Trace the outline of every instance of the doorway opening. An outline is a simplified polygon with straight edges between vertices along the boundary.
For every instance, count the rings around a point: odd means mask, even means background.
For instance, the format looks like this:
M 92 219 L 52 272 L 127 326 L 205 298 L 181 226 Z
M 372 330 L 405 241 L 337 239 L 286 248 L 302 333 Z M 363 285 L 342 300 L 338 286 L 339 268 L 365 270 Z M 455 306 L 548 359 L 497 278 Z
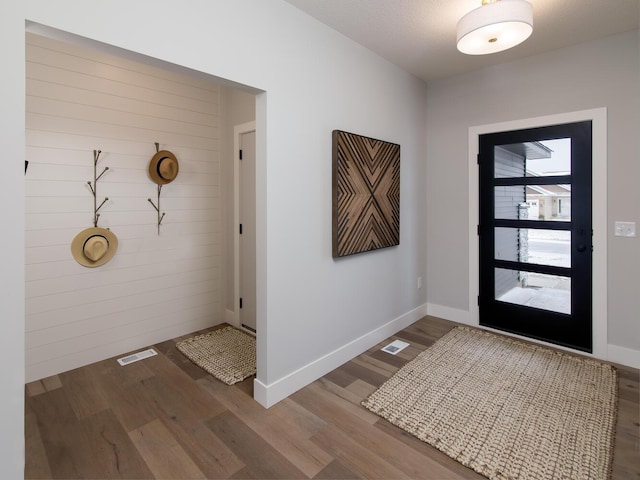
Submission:
M 234 299 L 236 299 L 235 318 L 235 324 L 252 333 L 257 333 L 256 283 L 256 170 L 255 155 L 256 133 L 255 122 L 248 122 L 234 127 L 234 223 L 235 227 L 234 242 Z
M 85 153 L 100 147 L 110 167 L 105 184 L 113 198 L 106 206 L 101 222 L 117 231 L 128 229 L 127 252 L 121 251 L 112 267 L 111 284 L 102 284 L 100 301 L 117 307 L 117 312 L 103 312 L 118 317 L 118 322 L 109 322 L 89 309 L 78 309 L 77 321 L 91 336 L 92 345 L 77 343 L 87 355 L 73 355 L 74 363 L 70 363 L 52 347 L 40 354 L 35 347 L 47 346 L 53 336 L 33 320 L 27 319 L 25 339 L 30 348 L 28 380 L 35 380 L 142 347 L 225 322 L 225 297 L 233 286 L 225 253 L 234 246 L 226 237 L 228 219 L 232 216 L 233 202 L 227 195 L 232 169 L 233 125 L 251 119 L 262 128 L 266 122 L 266 93 L 254 88 L 47 27 L 28 22 L 27 30 L 35 60 L 47 57 L 47 70 L 41 69 L 37 98 L 43 98 L 40 115 L 44 117 L 54 108 L 66 112 L 61 105 L 66 102 L 78 116 L 48 115 L 48 122 L 65 120 L 65 131 L 54 130 L 35 145 L 41 158 L 39 169 L 33 153 L 25 181 L 42 182 L 51 178 L 51 171 L 65 179 L 84 178 Z M 163 207 L 168 210 L 159 236 L 155 217 L 148 215 L 147 190 L 154 187 L 147 177 L 148 152 L 155 140 L 179 154 L 181 178 L 163 193 Z M 76 209 L 69 210 L 61 199 L 74 196 L 75 181 L 49 195 L 54 201 L 33 202 L 32 213 L 65 213 L 68 225 L 74 225 Z M 68 318 L 55 314 L 47 316 L 49 329 L 58 329 L 57 343 L 72 342 L 80 329 L 64 328 Z M 41 296 L 65 296 L 56 278 L 63 269 L 49 268 L 45 292 L 25 296 L 25 301 L 34 303 Z M 101 91 L 85 89 L 82 100 L 85 104 L 80 110 L 75 77 L 84 72 L 92 72 L 100 79 Z M 239 91 L 251 98 L 251 110 L 225 110 L 227 96 L 233 96 Z M 86 288 L 87 272 L 72 271 L 67 276 L 69 290 Z M 258 169 L 265 169 L 265 140 L 259 137 L 256 152 Z M 60 68 L 51 60 L 54 49 L 57 63 L 71 56 L 78 71 Z M 68 262 L 66 237 L 64 233 L 55 248 L 61 251 L 60 262 Z M 109 112 L 109 134 L 104 133 L 104 123 L 94 121 L 104 109 Z M 260 184 L 266 176 L 260 174 L 256 194 L 262 206 L 266 189 Z M 82 296 L 65 297 L 65 308 L 73 308 Z M 79 141 L 73 130 L 81 125 L 88 141 Z M 136 286 L 121 290 L 111 287 L 133 282 L 131 272 L 135 273 Z M 140 102 L 152 96 L 150 111 L 140 110 Z M 48 69 L 57 72 L 55 88 L 50 86 Z M 65 134 L 64 149 L 58 147 L 60 134 Z M 267 373 L 261 370 L 261 357 L 257 361 L 258 375 Z M 131 75 L 136 81 L 122 81 L 123 75 Z M 36 226 L 31 230 L 46 232 L 48 228 Z M 68 159 L 72 152 L 79 152 L 72 162 Z M 119 303 L 113 300 L 124 296 L 128 299 Z M 267 346 L 263 343 L 260 348 L 263 356 Z M 95 311 L 103 311 L 97 300 Z M 93 276 L 102 275 L 101 271 L 93 270 Z M 126 84 L 130 95 L 123 95 Z M 49 239 L 44 239 L 42 245 L 49 245 Z M 118 98 L 117 109 L 112 100 Z
M 592 279 L 592 196 L 591 192 L 592 136 L 591 120 L 574 123 L 480 135 L 479 141 L 479 193 L 480 219 L 478 231 L 480 253 L 479 324 L 588 352 L 592 351 L 591 285 Z M 530 212 L 529 204 L 537 204 L 537 211 Z
M 592 161 L 590 174 L 592 178 L 591 189 L 593 198 L 592 209 L 592 280 L 589 285 L 592 295 L 591 305 L 592 323 L 589 333 L 592 339 L 591 353 L 594 357 L 607 359 L 607 326 L 606 213 L 606 108 L 602 108 L 471 127 L 469 131 L 469 303 L 470 324 L 489 329 L 499 329 L 494 326 L 481 324 L 479 304 L 481 276 L 479 229 L 481 211 L 479 154 L 480 136 L 487 134 L 541 128 L 578 122 L 592 122 Z M 545 179 L 537 181 L 534 176 L 527 177 L 525 173 L 521 182 L 498 177 L 497 182 L 504 192 L 519 183 L 518 188 L 524 196 L 520 206 L 529 216 L 537 219 L 533 225 L 509 224 L 509 220 L 522 223 L 525 219 L 498 218 L 493 226 L 493 248 L 496 249 L 496 232 L 500 240 L 504 240 L 510 235 L 513 242 L 529 242 L 532 247 L 527 253 L 524 249 L 509 251 L 500 248 L 493 271 L 500 267 L 522 284 L 529 281 L 538 282 L 538 292 L 551 284 L 562 299 L 556 303 L 557 316 L 570 315 L 566 313 L 566 295 L 567 281 L 562 284 L 557 279 L 540 276 L 546 274 L 561 277 L 571 256 L 567 254 L 567 234 L 571 240 L 571 228 L 565 228 L 572 203 L 565 184 Z M 540 335 L 534 335 L 500 328 L 501 332 L 563 349 L 576 350 L 575 346 L 555 342 Z M 552 189 L 556 192 L 555 204 L 548 194 L 552 184 L 560 186 Z M 521 139 L 514 142 L 502 142 L 502 146 L 526 142 Z M 555 241 L 552 251 L 545 251 L 544 247 Z M 500 303 L 509 305 L 509 297 L 503 297 Z M 521 303 L 527 303 L 521 297 L 516 300 Z M 527 305 L 530 309 L 538 311 L 535 306 Z M 495 194 L 492 200 L 495 214 Z M 551 301 L 544 301 L 544 305 L 552 305 Z M 582 245 L 574 241 L 574 248 Z M 484 283 L 491 284 L 487 276 Z M 508 288 L 498 298 L 508 293 Z M 494 218 L 504 216 L 498 213 Z M 520 307 L 515 301 L 511 304 Z

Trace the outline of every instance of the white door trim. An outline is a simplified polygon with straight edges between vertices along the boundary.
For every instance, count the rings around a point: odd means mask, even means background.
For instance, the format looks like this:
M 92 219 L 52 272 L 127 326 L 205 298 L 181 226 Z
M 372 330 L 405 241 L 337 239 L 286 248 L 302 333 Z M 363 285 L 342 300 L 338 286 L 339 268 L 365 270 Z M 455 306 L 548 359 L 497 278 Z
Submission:
M 249 122 L 234 126 L 234 144 L 233 183 L 233 216 L 234 246 L 234 266 L 233 289 L 234 308 L 233 309 L 233 322 L 236 327 L 240 327 L 240 315 L 238 301 L 240 294 L 240 236 L 239 232 L 240 216 L 240 157 L 239 155 L 242 135 L 248 133 L 256 131 L 256 121 Z
M 479 195 L 477 154 L 478 156 L 479 135 L 499 132 L 591 120 L 593 137 L 592 162 L 593 268 L 592 297 L 593 305 L 593 357 L 607 360 L 607 201 L 607 108 L 594 109 L 470 127 L 468 139 L 469 182 L 468 186 L 469 196 L 469 307 L 470 324 L 479 327 L 479 312 L 477 299 L 479 292 L 479 254 L 477 228 L 479 220 L 478 201 Z M 559 348 L 565 348 L 543 342 L 537 342 Z

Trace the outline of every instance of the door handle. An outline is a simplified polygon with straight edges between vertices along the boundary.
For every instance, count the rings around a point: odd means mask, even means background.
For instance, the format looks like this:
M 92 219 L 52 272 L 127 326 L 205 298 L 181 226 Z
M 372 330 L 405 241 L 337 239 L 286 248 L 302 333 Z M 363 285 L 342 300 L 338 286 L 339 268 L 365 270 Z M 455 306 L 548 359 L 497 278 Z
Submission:
M 586 245 L 582 244 L 581 244 L 576 247 L 577 252 L 583 253 L 586 249 Z

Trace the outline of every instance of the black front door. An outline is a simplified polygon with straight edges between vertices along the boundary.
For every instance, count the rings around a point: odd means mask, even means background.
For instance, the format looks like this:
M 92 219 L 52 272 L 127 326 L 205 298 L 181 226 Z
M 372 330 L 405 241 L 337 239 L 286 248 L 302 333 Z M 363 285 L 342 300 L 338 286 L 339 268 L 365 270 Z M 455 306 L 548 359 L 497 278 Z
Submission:
M 481 135 L 479 143 L 479 182 L 480 224 L 478 228 L 480 260 L 479 299 L 480 324 L 501 330 L 588 352 L 592 351 L 592 205 L 591 183 L 592 161 L 592 130 L 590 121 Z

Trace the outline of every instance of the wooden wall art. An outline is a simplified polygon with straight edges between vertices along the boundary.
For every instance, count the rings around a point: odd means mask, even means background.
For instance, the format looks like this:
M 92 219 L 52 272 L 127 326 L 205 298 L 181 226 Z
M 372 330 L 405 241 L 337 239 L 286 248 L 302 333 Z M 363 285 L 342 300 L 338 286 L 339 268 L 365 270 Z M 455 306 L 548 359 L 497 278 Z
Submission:
M 333 257 L 340 257 L 392 246 L 399 245 L 400 229 L 400 145 L 370 138 L 338 130 L 333 130 Z

